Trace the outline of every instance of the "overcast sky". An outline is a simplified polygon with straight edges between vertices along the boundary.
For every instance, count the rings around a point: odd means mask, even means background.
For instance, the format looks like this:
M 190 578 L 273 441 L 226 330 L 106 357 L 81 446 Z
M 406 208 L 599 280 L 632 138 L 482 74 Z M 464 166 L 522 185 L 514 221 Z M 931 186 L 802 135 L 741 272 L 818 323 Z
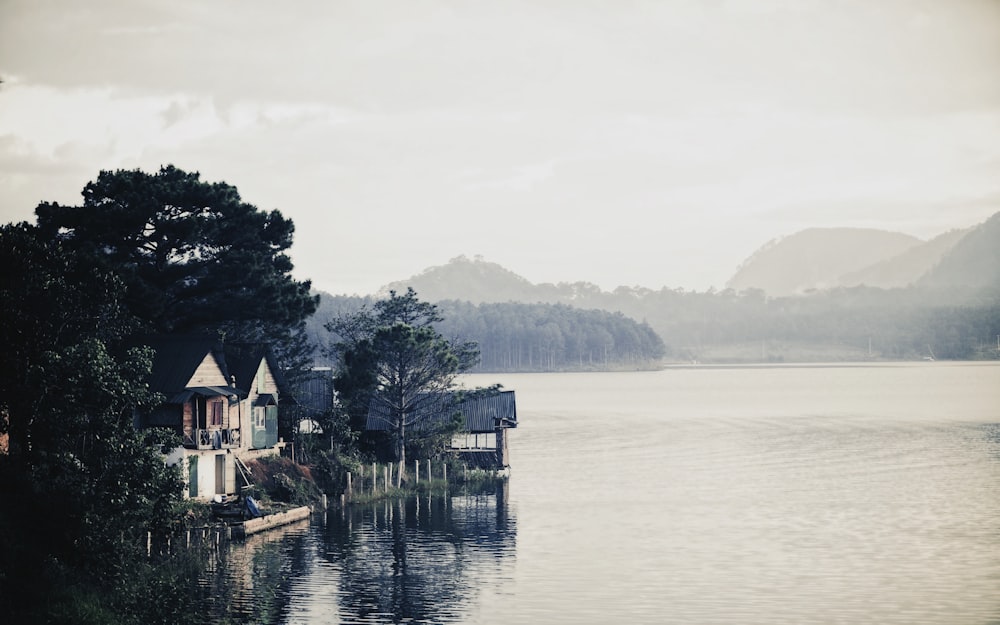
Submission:
M 1000 0 L 525 0 L 293 0 L 281 3 L 259 0 L 1 0 L 0 13 L 0 221 L 32 220 L 39 201 L 79 204 L 82 187 L 102 170 L 138 168 L 152 172 L 168 164 L 237 186 L 244 200 L 265 210 L 278 209 L 295 222 L 295 275 L 328 292 L 365 294 L 460 255 L 481 255 L 535 282 L 590 281 L 608 290 L 620 285 L 693 289 L 722 288 L 740 262 L 768 240 L 809 227 L 873 227 L 924 237 L 979 223 L 1000 210 Z

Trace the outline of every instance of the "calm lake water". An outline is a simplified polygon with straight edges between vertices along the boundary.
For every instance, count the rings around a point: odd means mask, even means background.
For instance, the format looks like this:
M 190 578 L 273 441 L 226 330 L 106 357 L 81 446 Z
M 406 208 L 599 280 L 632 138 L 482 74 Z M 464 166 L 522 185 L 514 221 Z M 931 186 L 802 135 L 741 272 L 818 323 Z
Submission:
M 861 624 L 1000 624 L 1000 363 L 929 363 L 875 365 L 677 368 L 658 372 L 490 375 L 467 376 L 469 386 L 499 382 L 517 392 L 519 425 L 511 437 L 512 471 L 506 490 L 496 493 L 388 502 L 314 515 L 312 520 L 234 545 L 206 580 L 206 595 L 224 590 L 233 600 L 217 605 L 217 622 L 320 623 L 494 623 Z

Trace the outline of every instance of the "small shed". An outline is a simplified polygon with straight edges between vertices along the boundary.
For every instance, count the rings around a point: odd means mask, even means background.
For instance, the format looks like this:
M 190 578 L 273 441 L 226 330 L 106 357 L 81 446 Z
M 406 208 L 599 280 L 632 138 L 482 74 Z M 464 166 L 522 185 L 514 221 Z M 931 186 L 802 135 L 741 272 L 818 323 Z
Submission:
M 462 429 L 452 437 L 450 449 L 455 452 L 470 466 L 488 469 L 502 469 L 510 467 L 509 438 L 507 430 L 517 427 L 517 418 L 515 392 L 510 390 L 493 393 L 473 394 L 456 393 L 425 396 L 414 416 L 415 425 L 411 427 L 411 431 L 421 431 L 440 426 L 449 421 L 456 412 L 460 412 L 464 421 Z M 393 429 L 393 422 L 389 405 L 375 396 L 370 402 L 365 429 L 371 432 L 387 432 Z

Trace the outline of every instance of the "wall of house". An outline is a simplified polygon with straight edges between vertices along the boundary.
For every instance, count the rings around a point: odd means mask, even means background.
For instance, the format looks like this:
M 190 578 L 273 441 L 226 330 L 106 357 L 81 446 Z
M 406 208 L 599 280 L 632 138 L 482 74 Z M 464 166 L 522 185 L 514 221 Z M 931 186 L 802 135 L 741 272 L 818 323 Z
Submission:
M 248 401 L 250 408 L 249 415 L 250 428 L 246 431 L 250 434 L 246 439 L 247 446 L 253 448 L 266 448 L 273 447 L 277 442 L 277 408 L 270 406 L 266 407 L 256 406 L 257 398 L 263 394 L 271 394 L 278 398 L 278 389 L 276 379 L 268 364 L 266 359 L 262 359 L 253 381 L 250 386 Z M 257 424 L 263 420 L 263 427 Z
M 241 416 L 243 411 L 243 401 L 234 402 L 230 402 L 227 397 L 225 400 L 227 408 L 225 413 L 226 417 L 224 423 L 224 427 L 232 429 L 242 428 Z
M 510 463 L 508 443 L 508 433 L 506 428 L 497 428 L 495 433 L 497 454 L 497 460 L 500 467 L 508 467 Z
M 257 372 L 249 385 L 248 395 L 247 399 L 253 404 L 260 394 L 266 393 L 277 394 L 278 392 L 276 380 L 267 363 L 266 359 L 262 359 L 259 365 Z M 263 382 L 262 386 L 260 383 L 261 379 Z
M 224 474 L 225 494 L 232 496 L 237 494 L 245 483 L 236 466 L 237 454 L 218 450 L 197 451 L 188 449 L 178 448 L 170 453 L 165 460 L 168 465 L 180 465 L 185 484 L 183 490 L 184 498 L 192 498 L 189 480 L 191 474 L 191 465 L 196 465 L 197 491 L 196 499 L 209 502 L 217 493 L 217 458 L 221 457 Z M 262 450 L 247 450 L 240 453 L 239 458 L 246 462 L 252 459 L 279 454 L 278 448 Z
M 197 465 L 196 473 L 197 477 L 197 499 L 207 501 L 212 499 L 216 494 L 227 494 L 232 495 L 237 493 L 238 475 L 235 463 L 235 455 L 224 450 L 185 450 L 182 468 L 182 476 L 186 483 L 184 490 L 186 499 L 192 496 L 190 486 L 187 482 L 191 474 L 191 464 Z M 219 493 L 217 484 L 218 468 L 221 463 L 222 471 L 222 484 L 224 492 Z
M 194 419 L 193 404 L 191 401 L 183 403 L 182 412 L 182 426 L 184 433 L 190 436 L 196 427 L 196 424 Z
M 230 382 L 226 379 L 218 362 L 213 354 L 209 353 L 198 367 L 191 379 L 187 384 L 188 387 L 201 386 L 228 386 Z

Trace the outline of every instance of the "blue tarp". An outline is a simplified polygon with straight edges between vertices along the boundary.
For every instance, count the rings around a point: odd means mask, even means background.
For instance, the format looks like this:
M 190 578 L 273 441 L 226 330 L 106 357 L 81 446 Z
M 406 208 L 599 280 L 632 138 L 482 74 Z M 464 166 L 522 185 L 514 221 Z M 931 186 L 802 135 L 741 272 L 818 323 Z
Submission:
M 249 496 L 247 496 L 245 501 L 247 510 L 253 519 L 262 516 L 258 506 L 253 498 Z

